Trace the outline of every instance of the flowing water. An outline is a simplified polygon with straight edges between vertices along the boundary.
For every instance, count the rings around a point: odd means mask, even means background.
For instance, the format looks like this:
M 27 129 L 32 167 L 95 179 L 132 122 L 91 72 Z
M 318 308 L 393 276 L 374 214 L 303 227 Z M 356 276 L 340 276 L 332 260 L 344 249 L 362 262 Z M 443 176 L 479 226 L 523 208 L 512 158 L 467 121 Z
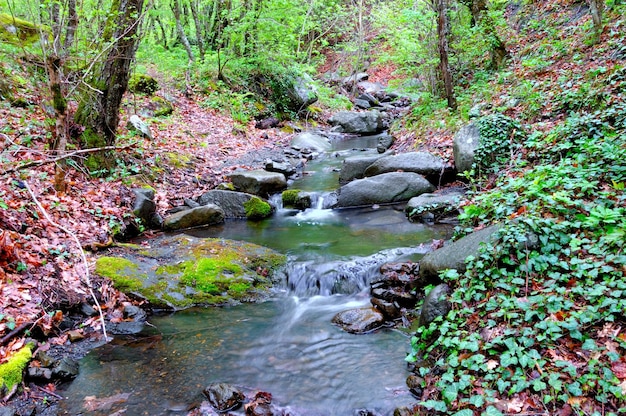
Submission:
M 404 359 L 409 348 L 407 336 L 397 330 L 383 329 L 367 335 L 348 334 L 331 324 L 332 317 L 339 311 L 370 305 L 366 287 L 384 263 L 411 259 L 416 260 L 427 251 L 431 240 L 448 237 L 450 229 L 409 223 L 401 209 L 390 207 L 332 210 L 320 208 L 324 193 L 338 188 L 337 170 L 345 156 L 363 152 L 360 148 L 376 146 L 370 137 L 338 142 L 333 152 L 307 164 L 307 174 L 291 187 L 321 193 L 319 206 L 302 212 L 281 209 L 271 218 L 262 222 L 230 221 L 223 225 L 189 232 L 196 236 L 244 240 L 273 248 L 289 256 L 283 290 L 266 303 L 222 308 L 193 309 L 166 316 L 150 317 L 151 326 L 141 337 L 130 340 L 119 339 L 92 352 L 82 360 L 80 374 L 64 393 L 67 398 L 62 407 L 67 414 L 184 415 L 189 407 L 202 401 L 201 389 L 214 382 L 227 382 L 251 391 L 269 391 L 278 405 L 288 407 L 297 415 L 352 415 L 364 408 L 391 415 L 394 408 L 414 402 L 405 385 L 407 373 Z

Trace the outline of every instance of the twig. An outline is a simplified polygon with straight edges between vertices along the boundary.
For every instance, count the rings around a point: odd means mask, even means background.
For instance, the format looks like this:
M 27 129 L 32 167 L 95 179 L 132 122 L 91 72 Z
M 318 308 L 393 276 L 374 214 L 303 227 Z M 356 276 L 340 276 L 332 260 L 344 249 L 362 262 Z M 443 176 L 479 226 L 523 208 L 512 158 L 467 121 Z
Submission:
M 33 324 L 32 322 L 26 322 L 24 323 L 23 323 L 18 327 L 14 329 L 10 332 L 0 339 L 0 345 L 4 345 L 14 337 L 23 331 L 29 326 Z
M 83 149 L 64 154 L 51 159 L 42 160 L 29 162 L 25 164 L 19 166 L 4 170 L 1 174 L 5 174 L 15 172 L 24 169 L 37 166 L 54 163 L 64 159 L 73 157 L 82 154 L 91 153 L 100 151 L 115 150 L 123 150 L 134 146 L 139 142 L 133 142 L 125 146 L 120 147 L 116 146 L 108 146 L 97 148 Z
M 73 232 L 54 221 L 40 203 L 26 181 L 24 183 L 26 189 L 42 214 L 50 224 L 68 234 L 75 242 L 80 252 L 85 271 L 84 278 L 86 284 L 89 292 L 97 307 L 99 313 L 102 330 L 105 340 L 108 341 L 108 338 L 106 330 L 106 326 L 103 312 L 99 302 L 93 290 L 89 273 L 89 267 L 85 253 L 77 236 Z

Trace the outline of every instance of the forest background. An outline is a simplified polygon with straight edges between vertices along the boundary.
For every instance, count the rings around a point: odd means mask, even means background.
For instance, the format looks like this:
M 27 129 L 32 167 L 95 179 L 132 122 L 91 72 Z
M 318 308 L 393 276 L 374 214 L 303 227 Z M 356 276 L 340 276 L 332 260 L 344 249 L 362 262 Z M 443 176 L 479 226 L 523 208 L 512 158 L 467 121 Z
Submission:
M 115 319 L 126 298 L 101 278 L 90 279 L 92 256 L 84 251 L 123 237 L 131 227 L 145 231 L 132 215 L 130 187 L 146 184 L 155 187 L 160 211 L 180 203 L 181 195 L 196 195 L 215 186 L 232 166 L 220 161 L 263 147 L 285 145 L 289 129 L 274 130 L 266 137 L 254 128 L 255 120 L 276 117 L 285 126 L 323 124 L 331 112 L 352 107 L 354 91 L 338 86 L 337 78 L 363 72 L 412 98 L 411 111 L 392 127 L 397 150 L 427 148 L 451 159 L 451 136 L 476 115 L 485 138 L 474 170 L 463 177 L 473 193 L 460 218 L 459 234 L 514 218 L 519 220 L 502 232 L 503 244 L 472 260 L 466 274 L 449 273 L 442 277 L 452 287 L 472 288 L 453 295 L 454 309 L 444 322 L 419 330 L 412 342 L 412 357 L 428 356 L 437 370 L 422 369 L 424 399 L 416 410 L 467 416 L 483 410 L 487 414 L 616 414 L 623 411 L 626 394 L 625 240 L 626 128 L 626 21 L 621 1 L 400 0 L 380 2 L 364 0 L 206 0 L 22 1 L 0 0 L 0 144 L 0 278 L 2 293 L 0 316 L 0 361 L 7 362 L 36 331 L 58 343 L 65 343 L 68 335 L 59 329 L 64 313 L 92 296 L 108 319 Z M 153 95 L 176 105 L 173 115 L 150 118 L 151 141 L 126 128 L 129 116 Z M 281 91 L 303 77 L 312 77 L 320 100 L 306 108 L 291 108 Z M 539 236 L 540 248 L 522 249 L 517 244 L 529 230 Z M 141 73 L 156 78 L 159 86 L 139 94 L 141 81 Z M 8 398 L 20 387 L 17 383 L 3 393 Z M 101 325 L 95 317 L 85 327 Z M 494 158 L 504 148 L 506 157 Z

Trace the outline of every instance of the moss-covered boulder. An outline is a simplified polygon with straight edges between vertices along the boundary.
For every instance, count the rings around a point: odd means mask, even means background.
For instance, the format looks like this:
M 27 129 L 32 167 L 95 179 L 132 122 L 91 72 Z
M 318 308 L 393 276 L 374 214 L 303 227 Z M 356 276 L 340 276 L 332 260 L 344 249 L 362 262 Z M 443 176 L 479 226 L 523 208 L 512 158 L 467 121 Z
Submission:
M 193 306 L 202 306 L 233 304 L 241 302 L 257 302 L 265 299 L 274 283 L 276 274 L 286 261 L 286 257 L 268 248 L 245 242 L 220 239 L 202 239 L 184 235 L 171 237 L 167 236 L 152 242 L 152 247 L 148 249 L 138 249 L 126 248 L 124 252 L 114 256 L 100 257 L 96 263 L 96 274 L 110 279 L 119 290 L 146 298 L 154 308 L 182 309 Z
M 152 77 L 148 75 L 135 73 L 131 77 L 128 83 L 128 89 L 132 92 L 136 93 L 140 93 L 150 95 L 154 94 L 159 88 L 158 82 Z
M 253 220 L 259 220 L 267 217 L 271 215 L 272 211 L 271 205 L 267 202 L 258 197 L 254 196 L 244 203 L 243 205 L 245 212 L 246 218 Z
M 0 365 L 0 393 L 0 400 L 2 400 L 4 395 L 10 395 L 18 385 L 22 382 L 24 370 L 32 357 L 32 344 L 28 344 L 9 356 L 7 361 Z

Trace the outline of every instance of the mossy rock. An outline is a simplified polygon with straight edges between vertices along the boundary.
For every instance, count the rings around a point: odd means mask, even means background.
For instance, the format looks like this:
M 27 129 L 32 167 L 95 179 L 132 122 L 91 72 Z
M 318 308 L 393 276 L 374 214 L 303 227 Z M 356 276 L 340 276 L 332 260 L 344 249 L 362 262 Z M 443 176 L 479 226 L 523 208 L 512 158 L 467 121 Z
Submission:
M 18 385 L 22 382 L 24 370 L 32 357 L 32 352 L 33 344 L 29 343 L 9 356 L 7 361 L 0 365 L 0 392 L 10 393 Z M 0 401 L 2 398 L 0 395 Z
M 20 47 L 24 47 L 34 43 L 40 40 L 41 36 L 46 35 L 51 36 L 51 31 L 49 27 L 44 25 L 41 25 L 17 18 L 6 13 L 0 13 L 0 40 Z
M 173 152 L 164 152 L 163 156 L 167 164 L 172 167 L 177 168 L 184 168 L 191 167 L 193 162 L 191 157 L 185 154 Z
M 129 90 L 134 93 L 139 93 L 149 95 L 153 95 L 159 88 L 158 82 L 152 77 L 148 75 L 142 74 L 133 74 L 130 79 L 128 85 Z
M 256 220 L 265 218 L 272 214 L 272 208 L 270 204 L 257 197 L 253 197 L 243 204 L 245 211 L 246 217 L 251 220 Z
M 166 236 L 153 242 L 153 247 L 149 249 L 134 250 L 130 247 L 122 257 L 100 257 L 96 263 L 96 274 L 109 278 L 119 290 L 144 297 L 156 308 L 182 309 L 200 305 L 220 305 L 260 301 L 265 299 L 274 283 L 275 275 L 286 261 L 286 257 L 270 249 L 250 243 L 219 239 L 201 239 L 189 236 L 181 235 L 172 237 Z
M 293 207 L 295 204 L 301 191 L 298 189 L 289 189 L 291 190 L 286 190 L 282 192 L 282 200 L 283 206 L 288 207 Z

